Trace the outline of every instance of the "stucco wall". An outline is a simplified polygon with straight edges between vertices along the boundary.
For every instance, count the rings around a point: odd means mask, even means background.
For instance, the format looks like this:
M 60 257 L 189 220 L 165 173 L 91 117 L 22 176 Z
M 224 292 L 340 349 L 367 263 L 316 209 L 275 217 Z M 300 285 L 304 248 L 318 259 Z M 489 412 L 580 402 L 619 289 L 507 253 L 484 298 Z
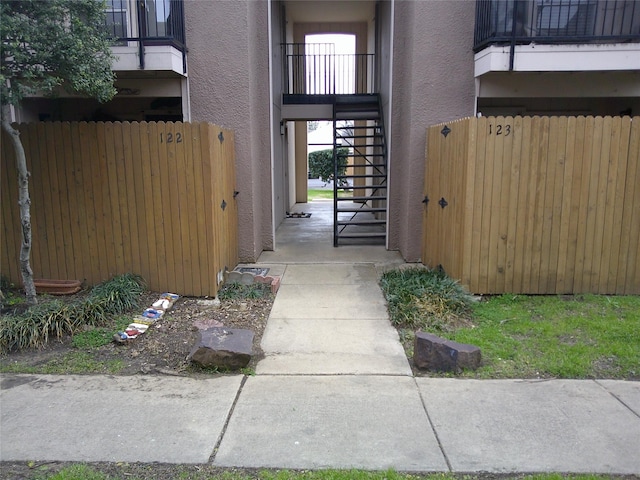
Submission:
M 390 162 L 390 232 L 389 249 L 399 249 L 406 261 L 416 261 L 420 260 L 424 163 L 426 140 L 426 128 L 433 124 L 472 115 L 474 111 L 474 66 L 472 54 L 475 1 L 441 1 L 437 0 L 411 1 L 396 0 L 395 7 L 392 121 L 392 146 Z
M 273 250 L 273 240 L 271 218 L 271 160 L 269 102 L 269 64 L 268 5 L 267 1 L 223 0 L 192 0 L 185 3 L 186 32 L 189 49 L 188 65 L 189 71 L 192 121 L 208 121 L 235 130 L 235 139 L 239 221 L 239 255 L 241 261 L 255 261 L 262 250 Z

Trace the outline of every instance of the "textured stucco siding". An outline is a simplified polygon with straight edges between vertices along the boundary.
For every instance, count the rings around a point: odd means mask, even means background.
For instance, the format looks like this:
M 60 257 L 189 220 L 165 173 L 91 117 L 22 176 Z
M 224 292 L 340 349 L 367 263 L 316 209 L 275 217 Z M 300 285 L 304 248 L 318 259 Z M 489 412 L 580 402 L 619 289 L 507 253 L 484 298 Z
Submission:
M 235 132 L 236 171 L 237 179 L 239 223 L 239 255 L 241 261 L 255 261 L 262 250 L 269 250 L 273 248 L 271 200 L 271 162 L 269 100 L 269 66 L 268 3 L 264 1 L 224 0 L 188 0 L 185 4 L 187 42 L 189 46 L 188 71 L 190 85 L 191 115 L 192 121 L 208 121 L 231 129 Z
M 389 214 L 390 228 L 389 249 L 400 250 L 406 261 L 418 261 L 420 257 L 422 237 L 422 228 L 424 169 L 427 126 L 467 116 L 474 114 L 474 64 L 472 51 L 475 1 L 441 1 L 437 0 L 411 1 L 397 0 L 395 6 L 392 115 L 392 146 L 390 162 L 390 185 Z

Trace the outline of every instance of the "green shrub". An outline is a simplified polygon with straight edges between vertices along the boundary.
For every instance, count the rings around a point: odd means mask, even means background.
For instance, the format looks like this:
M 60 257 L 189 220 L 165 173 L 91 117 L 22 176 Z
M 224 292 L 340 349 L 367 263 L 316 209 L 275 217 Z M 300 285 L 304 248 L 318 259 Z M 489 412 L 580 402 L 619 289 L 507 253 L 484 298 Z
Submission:
M 392 323 L 399 327 L 438 333 L 444 332 L 468 322 L 470 316 L 473 297 L 460 285 L 441 271 L 422 268 L 394 269 L 382 275 L 381 285 L 386 298 Z
M 312 178 L 320 178 L 326 182 L 334 179 L 334 168 L 333 149 L 320 150 L 322 151 L 311 152 L 309 155 L 309 173 Z M 347 158 L 349 154 L 349 148 L 345 147 L 340 147 L 337 151 L 337 158 L 339 167 L 338 172 L 339 175 L 344 175 L 347 165 Z
M 145 290 L 144 282 L 140 276 L 128 274 L 115 277 L 93 288 L 88 296 L 83 300 L 70 303 L 66 303 L 58 299 L 53 299 L 41 302 L 22 313 L 5 315 L 0 320 L 0 353 L 16 349 L 39 347 L 45 344 L 51 337 L 60 338 L 66 334 L 71 334 L 86 325 L 102 325 L 112 316 L 131 310 L 137 307 L 141 295 Z

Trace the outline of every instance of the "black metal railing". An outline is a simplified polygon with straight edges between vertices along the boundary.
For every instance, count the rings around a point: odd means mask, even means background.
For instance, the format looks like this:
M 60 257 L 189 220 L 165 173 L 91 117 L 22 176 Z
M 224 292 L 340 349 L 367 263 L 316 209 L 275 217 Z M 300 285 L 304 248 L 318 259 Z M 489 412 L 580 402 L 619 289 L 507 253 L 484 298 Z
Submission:
M 376 93 L 374 84 L 375 54 L 336 54 L 334 44 L 326 43 L 319 44 L 299 43 L 282 44 L 283 58 L 284 94 L 322 95 L 347 94 L 367 94 Z
M 176 48 L 182 53 L 183 65 L 183 72 L 186 73 L 186 51 L 184 13 L 184 0 L 106 0 L 106 26 L 116 45 L 125 45 L 131 42 L 135 42 L 139 48 L 140 68 L 144 70 L 144 47 L 154 45 L 168 45 Z
M 640 1 L 636 0 L 476 0 L 474 51 L 478 52 L 489 45 L 498 44 L 528 44 L 533 42 L 543 44 L 640 42 Z

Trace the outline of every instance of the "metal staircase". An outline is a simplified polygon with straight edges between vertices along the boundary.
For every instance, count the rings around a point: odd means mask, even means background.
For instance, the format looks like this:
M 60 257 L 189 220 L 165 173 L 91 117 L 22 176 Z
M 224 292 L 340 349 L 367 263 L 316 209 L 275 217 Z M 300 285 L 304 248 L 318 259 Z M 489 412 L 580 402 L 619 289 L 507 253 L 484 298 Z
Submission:
M 374 94 L 364 95 L 336 95 L 333 112 L 334 134 L 334 247 L 343 244 L 386 244 L 387 198 L 387 153 L 383 120 L 379 95 Z M 345 171 L 339 171 L 338 149 L 342 147 L 347 147 L 352 161 Z

